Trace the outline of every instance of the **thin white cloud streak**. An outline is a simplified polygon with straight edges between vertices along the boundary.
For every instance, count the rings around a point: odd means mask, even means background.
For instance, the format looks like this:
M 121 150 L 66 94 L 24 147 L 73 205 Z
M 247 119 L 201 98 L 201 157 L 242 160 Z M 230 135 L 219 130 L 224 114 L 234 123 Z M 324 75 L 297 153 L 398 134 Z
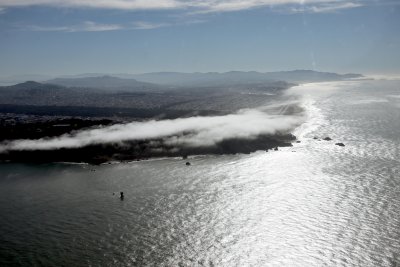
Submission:
M 363 6 L 362 4 L 349 2 L 347 3 L 339 3 L 331 4 L 316 6 L 304 6 L 300 8 L 292 8 L 289 10 L 293 13 L 330 13 L 345 9 L 348 9 L 355 8 Z
M 156 29 L 158 28 L 171 26 L 171 24 L 167 23 L 154 23 L 142 21 L 138 21 L 138 22 L 133 23 L 133 25 L 132 29 L 143 30 Z
M 116 24 L 100 24 L 90 21 L 85 21 L 82 28 L 83 31 L 110 31 L 123 29 L 123 26 Z M 79 31 L 78 27 L 76 30 Z
M 28 26 L 25 30 L 36 31 L 49 31 L 70 32 L 92 32 L 111 31 L 120 30 L 124 29 L 124 26 L 116 24 L 101 24 L 90 21 L 85 21 L 84 23 L 80 25 L 66 26 L 40 26 L 32 25 Z
M 175 9 L 190 9 L 194 13 L 227 12 L 236 11 L 268 6 L 274 7 L 279 6 L 292 5 L 309 6 L 313 7 L 307 10 L 312 11 L 314 7 L 317 12 L 324 12 L 324 5 L 342 3 L 341 9 L 349 8 L 353 8 L 357 5 L 347 0 L 260 0 L 176 0 L 0 0 L 0 8 L 13 7 L 36 6 L 70 7 L 75 8 L 91 8 L 110 9 L 133 10 L 152 10 Z M 329 7 L 326 11 L 330 13 Z
M 268 6 L 272 7 L 294 5 L 301 5 L 327 3 L 332 3 L 344 1 L 345 0 L 310 0 L 306 1 L 298 0 L 247 0 L 243 1 L 239 0 L 210 0 L 208 1 L 200 1 L 198 7 L 202 8 L 197 12 L 199 13 L 222 12 L 227 12 L 245 10 Z
M 267 113 L 257 110 L 242 110 L 237 113 L 223 116 L 201 117 L 182 118 L 178 119 L 170 120 L 139 122 L 115 125 L 108 127 L 83 131 L 77 133 L 73 135 L 66 135 L 54 138 L 47 138 L 36 140 L 18 140 L 7 143 L 3 143 L 0 147 L 0 152 L 4 152 L 14 150 L 50 150 L 64 148 L 77 148 L 95 144 L 122 142 L 132 140 L 155 139 L 163 138 L 169 144 L 174 145 L 198 147 L 199 146 L 209 146 L 217 143 L 223 140 L 233 138 L 255 138 L 262 134 L 274 134 L 278 132 L 285 132 L 294 128 L 303 122 L 304 118 L 301 114 L 297 115 L 268 115 Z
M 30 25 L 21 29 L 31 31 L 54 32 L 101 32 L 105 31 L 128 30 L 147 30 L 154 29 L 171 26 L 171 24 L 165 23 L 154 23 L 142 21 L 135 22 L 128 26 L 124 25 L 116 24 L 103 24 L 90 21 L 86 21 L 83 23 L 78 25 L 66 26 L 44 26 Z
M 203 23 L 206 21 L 199 21 L 201 20 L 193 21 L 188 20 L 184 23 L 156 23 L 141 21 L 134 22 L 128 25 L 114 24 L 104 24 L 88 21 L 78 25 L 64 26 L 46 26 L 30 25 L 26 27 L 21 27 L 20 30 L 31 31 L 54 32 L 100 32 L 105 31 L 128 30 L 148 30 L 160 28 L 165 27 L 169 27 L 175 25 L 184 25 L 198 23 Z
M 13 7 L 36 6 L 42 6 L 65 7 L 69 7 L 78 8 L 82 7 L 91 8 L 114 9 L 130 10 L 151 9 L 163 9 L 178 8 L 182 5 L 181 1 L 169 0 L 0 0 L 0 7 Z

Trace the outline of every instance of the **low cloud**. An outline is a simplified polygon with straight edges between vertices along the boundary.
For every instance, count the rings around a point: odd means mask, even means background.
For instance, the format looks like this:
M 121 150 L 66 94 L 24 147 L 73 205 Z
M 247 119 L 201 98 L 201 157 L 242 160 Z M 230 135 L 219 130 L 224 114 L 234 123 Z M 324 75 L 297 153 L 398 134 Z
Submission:
M 292 115 L 272 115 L 260 110 L 242 110 L 237 113 L 223 116 L 199 117 L 182 118 L 171 120 L 153 120 L 145 122 L 136 122 L 125 124 L 119 124 L 107 127 L 82 131 L 74 134 L 65 135 L 54 138 L 46 138 L 35 140 L 17 140 L 5 143 L 0 146 L 0 152 L 16 150 L 51 150 L 63 148 L 77 148 L 95 144 L 111 143 L 115 143 L 133 140 L 142 140 L 163 139 L 166 143 L 171 145 L 192 147 L 211 146 L 225 139 L 238 138 L 244 138 L 251 139 L 263 135 L 273 134 L 290 131 L 303 122 L 304 118 L 302 114 Z

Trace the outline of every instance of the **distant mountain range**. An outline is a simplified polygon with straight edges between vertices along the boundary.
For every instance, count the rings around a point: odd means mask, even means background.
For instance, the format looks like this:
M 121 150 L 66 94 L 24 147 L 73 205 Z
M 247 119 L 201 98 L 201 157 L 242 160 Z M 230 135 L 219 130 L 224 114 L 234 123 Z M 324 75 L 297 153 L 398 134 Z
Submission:
M 25 82 L 8 86 L 0 86 L 0 91 L 1 95 L 16 95 L 20 94 L 31 95 L 43 93 L 69 92 L 73 90 L 70 89 L 60 85 L 50 84 L 46 84 L 33 81 L 27 81 Z
M 106 76 L 57 78 L 42 83 L 30 81 L 9 86 L 0 87 L 0 113 L 46 114 L 55 115 L 105 116 L 145 118 L 166 117 L 178 117 L 196 114 L 221 114 L 230 113 L 245 108 L 258 107 L 280 96 L 284 90 L 290 87 L 295 83 L 307 82 L 344 80 L 363 77 L 358 74 L 341 74 L 310 71 L 289 71 L 287 72 L 272 72 L 268 73 L 250 72 L 204 73 L 176 73 L 172 72 L 152 73 L 120 77 Z
M 101 89 L 110 89 L 115 91 L 116 89 L 121 90 L 127 91 L 134 90 L 141 90 L 145 91 L 159 87 L 160 86 L 146 82 L 141 82 L 134 79 L 126 79 L 105 75 L 103 76 L 93 77 L 71 78 L 58 78 L 46 81 L 45 84 L 50 84 L 59 85 L 67 87 L 92 88 Z
M 265 72 L 265 73 L 253 71 L 248 72 L 234 71 L 222 73 L 215 72 L 203 73 L 191 73 L 169 72 L 162 72 L 131 75 L 125 75 L 125 77 L 133 78 L 139 81 L 166 85 L 197 86 L 201 85 L 206 86 L 210 86 L 243 83 L 258 83 L 276 81 L 284 81 L 294 83 L 316 82 L 327 81 L 334 81 L 351 79 L 364 77 L 360 74 L 341 74 L 325 72 L 320 72 L 308 70 L 295 70 L 293 71 Z
M 98 73 L 92 73 L 66 76 L 62 76 L 54 79 L 44 76 L 34 75 L 16 76 L 0 79 L 0 84 L 8 85 L 22 82 L 29 80 L 41 81 L 44 83 L 56 84 L 68 87 L 85 87 L 109 89 L 119 88 L 128 89 L 147 89 L 157 87 L 156 85 L 177 86 L 214 86 L 269 82 L 274 81 L 284 81 L 292 83 L 298 83 L 345 80 L 349 79 L 362 78 L 362 74 L 341 74 L 308 70 L 294 70 L 292 71 L 262 72 L 251 71 L 247 72 L 241 71 L 233 71 L 221 73 L 217 72 L 200 73 L 200 72 L 193 73 L 171 72 L 158 72 L 139 74 L 116 74 L 110 75 Z

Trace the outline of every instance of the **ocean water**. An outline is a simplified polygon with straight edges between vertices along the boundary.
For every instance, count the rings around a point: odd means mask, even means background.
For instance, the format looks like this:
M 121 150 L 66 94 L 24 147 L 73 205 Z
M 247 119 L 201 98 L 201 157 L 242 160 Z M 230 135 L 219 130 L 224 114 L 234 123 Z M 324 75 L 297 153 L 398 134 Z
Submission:
M 0 164 L 0 266 L 400 266 L 400 81 L 387 81 L 360 81 L 308 84 L 289 89 L 288 95 L 298 97 L 307 112 L 307 121 L 294 131 L 300 141 L 292 147 L 270 152 L 261 151 L 247 155 L 221 156 L 199 156 L 188 159 L 193 164 L 187 167 L 182 159 L 163 159 L 96 166 L 63 164 L 36 165 Z M 117 197 L 122 190 L 125 195 L 123 202 Z M 336 146 L 337 141 L 344 143 L 345 147 Z M 327 136 L 333 141 L 320 140 Z

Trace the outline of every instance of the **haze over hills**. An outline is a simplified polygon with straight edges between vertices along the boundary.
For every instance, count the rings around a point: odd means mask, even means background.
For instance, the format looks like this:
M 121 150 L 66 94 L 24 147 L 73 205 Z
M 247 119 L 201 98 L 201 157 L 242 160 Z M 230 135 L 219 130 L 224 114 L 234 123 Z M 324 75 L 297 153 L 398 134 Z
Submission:
M 125 78 L 106 75 L 90 77 L 81 77 L 84 76 L 51 79 L 43 83 L 30 81 L 10 86 L 0 87 L 0 112 L 45 115 L 55 115 L 102 117 L 128 117 L 133 119 L 186 117 L 195 115 L 226 114 L 242 109 L 262 106 L 280 96 L 284 90 L 292 86 L 294 82 L 336 81 L 364 77 L 359 74 L 341 74 L 301 70 L 296 71 L 276 72 L 267 73 L 234 71 L 223 73 L 187 73 L 167 72 L 130 75 L 121 75 Z
M 212 114 L 229 113 L 240 109 L 253 107 L 262 105 L 291 85 L 285 82 L 266 82 L 262 84 L 255 84 L 228 86 L 196 87 L 197 86 L 171 88 L 167 86 L 142 87 L 112 88 L 66 87 L 65 86 L 28 81 L 17 85 L 0 87 L 0 112 L 45 115 L 58 115 L 104 117 L 127 117 L 139 119 L 148 118 L 164 118 Z M 116 81 L 124 79 L 112 78 Z M 99 79 L 87 78 L 96 81 Z
M 265 72 L 265 73 L 253 71 L 246 72 L 240 71 L 233 71 L 222 73 L 215 72 L 201 73 L 160 72 L 132 75 L 128 76 L 140 81 L 160 84 L 173 85 L 181 85 L 185 86 L 190 85 L 223 85 L 241 83 L 256 83 L 272 81 L 283 81 L 295 83 L 330 81 L 347 80 L 345 79 L 360 78 L 364 76 L 360 74 L 341 74 L 326 72 L 321 72 L 309 70 L 295 70 L 289 71 Z
M 253 83 L 258 83 L 274 81 L 284 81 L 294 83 L 314 82 L 323 81 L 333 81 L 357 78 L 363 78 L 362 74 L 341 74 L 308 70 L 293 70 L 291 71 L 261 72 L 253 71 L 242 71 L 195 73 L 171 72 L 155 72 L 139 74 L 127 74 L 121 73 L 117 74 L 91 73 L 87 73 L 75 75 L 62 75 L 52 78 L 48 76 L 40 75 L 22 75 L 4 78 L 0 78 L 0 84 L 8 85 L 20 83 L 30 80 L 40 81 L 46 83 L 56 84 L 71 87 L 118 88 L 145 88 L 147 89 L 155 87 L 155 84 L 171 86 L 214 86 Z
M 157 88 L 160 86 L 150 83 L 137 81 L 136 79 L 126 79 L 105 75 L 103 76 L 88 77 L 76 78 L 58 78 L 49 80 L 44 83 L 48 84 L 52 84 L 61 85 L 67 87 L 79 87 L 88 88 L 105 89 L 117 91 L 118 90 L 130 91 L 135 90 L 141 90 L 145 91 L 148 90 L 152 90 Z

